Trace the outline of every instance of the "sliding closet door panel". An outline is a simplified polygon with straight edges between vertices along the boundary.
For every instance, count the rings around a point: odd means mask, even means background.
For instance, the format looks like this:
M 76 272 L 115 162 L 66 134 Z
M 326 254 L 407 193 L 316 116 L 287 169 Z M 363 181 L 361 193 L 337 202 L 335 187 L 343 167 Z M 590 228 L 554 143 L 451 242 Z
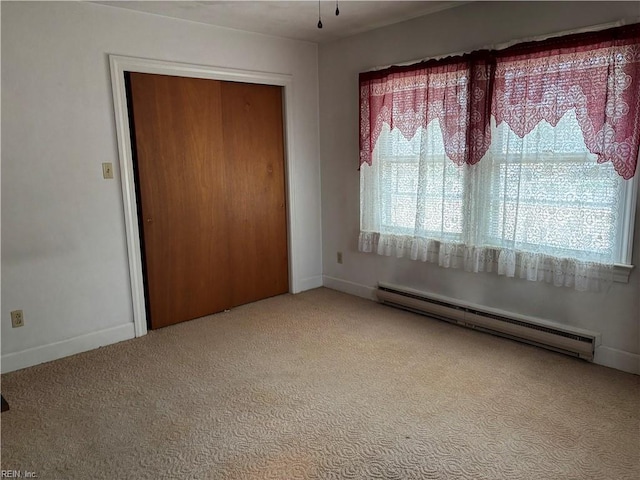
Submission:
M 129 76 L 135 138 L 136 163 L 146 275 L 147 299 L 151 328 L 157 328 L 224 310 L 231 307 L 230 260 L 228 248 L 230 231 L 227 216 L 227 191 L 222 126 L 221 81 L 133 73 Z
M 233 306 L 288 292 L 288 263 L 283 132 L 282 87 L 263 85 L 223 82 L 222 87 L 223 122 L 229 220 L 228 228 L 232 274 L 232 302 Z

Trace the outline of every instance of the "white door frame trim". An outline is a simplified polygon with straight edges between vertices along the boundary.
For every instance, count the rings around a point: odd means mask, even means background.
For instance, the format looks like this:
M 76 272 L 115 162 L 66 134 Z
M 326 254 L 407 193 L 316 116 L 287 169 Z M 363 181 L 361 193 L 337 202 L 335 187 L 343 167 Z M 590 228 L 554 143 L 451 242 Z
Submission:
M 133 72 L 169 75 L 282 86 L 284 90 L 285 169 L 287 190 L 289 278 L 290 293 L 300 292 L 298 273 L 296 269 L 298 255 L 294 239 L 297 238 L 296 209 L 293 180 L 297 177 L 294 174 L 293 150 L 293 75 L 234 69 L 212 66 L 189 64 L 115 55 L 109 55 L 110 66 L 122 190 L 133 309 L 133 320 L 136 337 L 145 335 L 147 331 L 145 296 L 142 269 L 142 262 L 135 183 L 124 73 Z

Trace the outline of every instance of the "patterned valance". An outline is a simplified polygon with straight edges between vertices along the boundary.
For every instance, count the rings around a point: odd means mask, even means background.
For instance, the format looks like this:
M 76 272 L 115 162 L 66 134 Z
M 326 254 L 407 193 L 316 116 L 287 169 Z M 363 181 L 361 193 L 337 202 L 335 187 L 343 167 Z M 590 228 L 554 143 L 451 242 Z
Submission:
M 520 138 L 524 136 L 543 120 L 554 126 L 570 109 L 575 111 L 587 148 L 598 157 L 599 163 L 612 162 L 619 175 L 626 179 L 634 177 L 640 144 L 640 23 L 628 26 L 520 44 L 501 50 L 483 50 L 464 55 L 360 74 L 360 164 L 371 163 L 376 142 L 384 124 L 410 138 L 435 119 L 439 119 L 447 157 L 457 164 L 475 164 L 486 154 L 491 143 L 491 119 L 499 125 L 504 121 Z

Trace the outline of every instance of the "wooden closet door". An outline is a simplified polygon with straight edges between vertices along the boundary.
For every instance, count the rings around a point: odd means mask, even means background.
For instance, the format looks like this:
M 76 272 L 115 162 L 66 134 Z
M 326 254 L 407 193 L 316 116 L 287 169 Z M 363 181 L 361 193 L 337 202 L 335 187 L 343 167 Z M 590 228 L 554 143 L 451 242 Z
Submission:
M 231 308 L 229 236 L 227 209 L 229 199 L 224 157 L 221 94 L 221 81 L 146 74 L 130 73 L 130 90 L 136 155 L 135 159 L 146 274 L 147 301 L 151 328 L 157 328 Z
M 282 88 L 276 86 L 223 82 L 221 90 L 222 94 L 225 167 L 229 218 L 228 223 L 232 305 L 235 306 L 288 292 L 288 259 L 283 130 L 282 99 Z

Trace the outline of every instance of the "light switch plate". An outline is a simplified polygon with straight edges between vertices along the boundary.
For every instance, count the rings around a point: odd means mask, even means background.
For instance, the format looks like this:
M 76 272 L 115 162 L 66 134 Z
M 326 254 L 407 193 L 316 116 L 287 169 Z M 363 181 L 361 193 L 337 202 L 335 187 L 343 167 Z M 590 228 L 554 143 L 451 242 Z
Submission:
M 102 163 L 103 177 L 105 179 L 112 179 L 114 178 L 113 173 L 113 167 L 112 163 Z

